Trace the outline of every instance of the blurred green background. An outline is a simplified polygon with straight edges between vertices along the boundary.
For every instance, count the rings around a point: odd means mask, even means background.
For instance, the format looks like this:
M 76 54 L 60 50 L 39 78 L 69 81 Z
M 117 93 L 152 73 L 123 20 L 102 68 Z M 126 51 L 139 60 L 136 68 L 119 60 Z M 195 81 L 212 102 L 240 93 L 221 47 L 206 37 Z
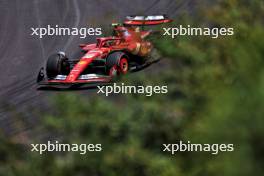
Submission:
M 233 27 L 235 32 L 235 36 L 221 37 L 214 39 L 203 36 L 182 36 L 175 39 L 163 38 L 154 41 L 164 58 L 160 63 L 141 72 L 129 75 L 120 81 L 130 85 L 168 85 L 168 94 L 155 95 L 148 97 L 137 95 L 120 95 L 108 97 L 94 93 L 88 97 L 75 92 L 61 92 L 51 100 L 54 107 L 54 112 L 44 114 L 38 132 L 49 132 L 48 140 L 58 140 L 62 143 L 102 143 L 103 151 L 81 155 L 77 152 L 51 153 L 40 155 L 30 151 L 30 145 L 20 144 L 3 136 L 0 137 L 0 175 L 11 176 L 15 175 L 40 176 L 44 175 L 59 176 L 76 175 L 103 176 L 193 176 L 237 176 L 264 175 L 264 67 L 264 2 L 260 0 L 223 0 L 218 3 L 205 6 L 201 4 L 197 15 L 193 16 L 183 15 L 174 20 L 174 25 L 184 24 L 194 26 L 204 26 Z M 162 152 L 162 143 L 176 143 L 180 140 L 196 143 L 234 143 L 235 152 L 227 152 L 216 155 L 200 152 L 179 152 L 174 156 Z M 32 143 L 46 143 L 35 139 Z

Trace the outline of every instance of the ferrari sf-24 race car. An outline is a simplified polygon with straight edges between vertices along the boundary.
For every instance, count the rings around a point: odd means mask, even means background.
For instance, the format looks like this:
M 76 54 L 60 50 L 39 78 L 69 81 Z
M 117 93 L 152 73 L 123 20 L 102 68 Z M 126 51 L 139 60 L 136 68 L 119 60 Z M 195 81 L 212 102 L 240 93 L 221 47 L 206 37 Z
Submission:
M 50 56 L 46 62 L 46 66 L 41 68 L 38 76 L 37 81 L 40 86 L 68 86 L 81 85 L 89 83 L 104 83 L 111 82 L 114 76 L 126 74 L 126 73 L 140 70 L 151 64 L 158 61 L 150 57 L 153 47 L 151 42 L 147 41 L 146 37 L 153 33 L 151 30 L 143 30 L 139 29 L 147 25 L 156 25 L 171 22 L 165 15 L 156 15 L 154 16 L 127 16 L 123 24 L 112 24 L 113 28 L 113 36 L 107 37 L 97 38 L 97 43 L 91 44 L 81 44 L 80 46 L 84 54 L 81 58 L 76 60 L 68 59 L 64 52 L 59 52 Z

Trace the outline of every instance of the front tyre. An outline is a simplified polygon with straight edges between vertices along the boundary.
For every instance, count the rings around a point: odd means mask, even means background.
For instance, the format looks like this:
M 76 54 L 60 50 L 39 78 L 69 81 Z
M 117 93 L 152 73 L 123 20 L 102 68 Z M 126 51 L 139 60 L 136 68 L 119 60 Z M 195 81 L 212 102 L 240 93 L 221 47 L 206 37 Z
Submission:
M 57 76 L 58 75 L 64 75 L 68 74 L 70 68 L 68 60 L 64 53 L 57 53 L 50 56 L 47 61 L 46 68 L 46 74 L 49 80 Z

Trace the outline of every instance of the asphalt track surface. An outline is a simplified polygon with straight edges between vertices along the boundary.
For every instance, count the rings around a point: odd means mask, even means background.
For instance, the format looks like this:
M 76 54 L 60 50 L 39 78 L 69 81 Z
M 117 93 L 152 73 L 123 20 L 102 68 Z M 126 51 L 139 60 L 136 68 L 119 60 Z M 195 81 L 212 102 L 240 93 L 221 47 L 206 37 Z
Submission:
M 95 40 L 94 35 L 86 38 L 81 40 L 79 36 L 51 36 L 40 39 L 36 36 L 31 36 L 31 27 L 44 27 L 48 25 L 56 25 L 68 27 L 86 27 L 92 24 L 95 27 L 110 27 L 111 22 L 116 21 L 120 21 L 124 16 L 134 14 L 167 14 L 172 18 L 184 11 L 191 11 L 194 5 L 194 1 L 188 0 L 125 0 L 30 0 L 0 0 L 0 132 L 10 136 L 25 132 L 31 131 L 37 124 L 40 117 L 39 113 L 53 110 L 49 103 L 49 99 L 56 94 L 65 92 L 37 91 L 36 78 L 40 67 L 45 63 L 48 56 L 57 51 L 65 51 L 70 58 L 77 57 L 79 51 L 78 44 L 87 42 L 91 42 Z M 85 93 L 90 94 L 88 89 Z

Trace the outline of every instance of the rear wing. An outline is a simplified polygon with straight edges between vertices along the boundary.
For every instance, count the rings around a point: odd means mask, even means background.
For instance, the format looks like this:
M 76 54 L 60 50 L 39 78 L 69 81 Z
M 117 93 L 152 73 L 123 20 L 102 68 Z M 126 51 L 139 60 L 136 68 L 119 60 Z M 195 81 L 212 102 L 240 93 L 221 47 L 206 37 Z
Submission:
M 170 22 L 173 20 L 169 19 L 166 15 L 158 15 L 144 16 L 140 16 L 134 15 L 136 16 L 127 16 L 125 22 L 124 20 L 124 25 L 133 25 L 137 26 L 152 25 L 157 25 Z

